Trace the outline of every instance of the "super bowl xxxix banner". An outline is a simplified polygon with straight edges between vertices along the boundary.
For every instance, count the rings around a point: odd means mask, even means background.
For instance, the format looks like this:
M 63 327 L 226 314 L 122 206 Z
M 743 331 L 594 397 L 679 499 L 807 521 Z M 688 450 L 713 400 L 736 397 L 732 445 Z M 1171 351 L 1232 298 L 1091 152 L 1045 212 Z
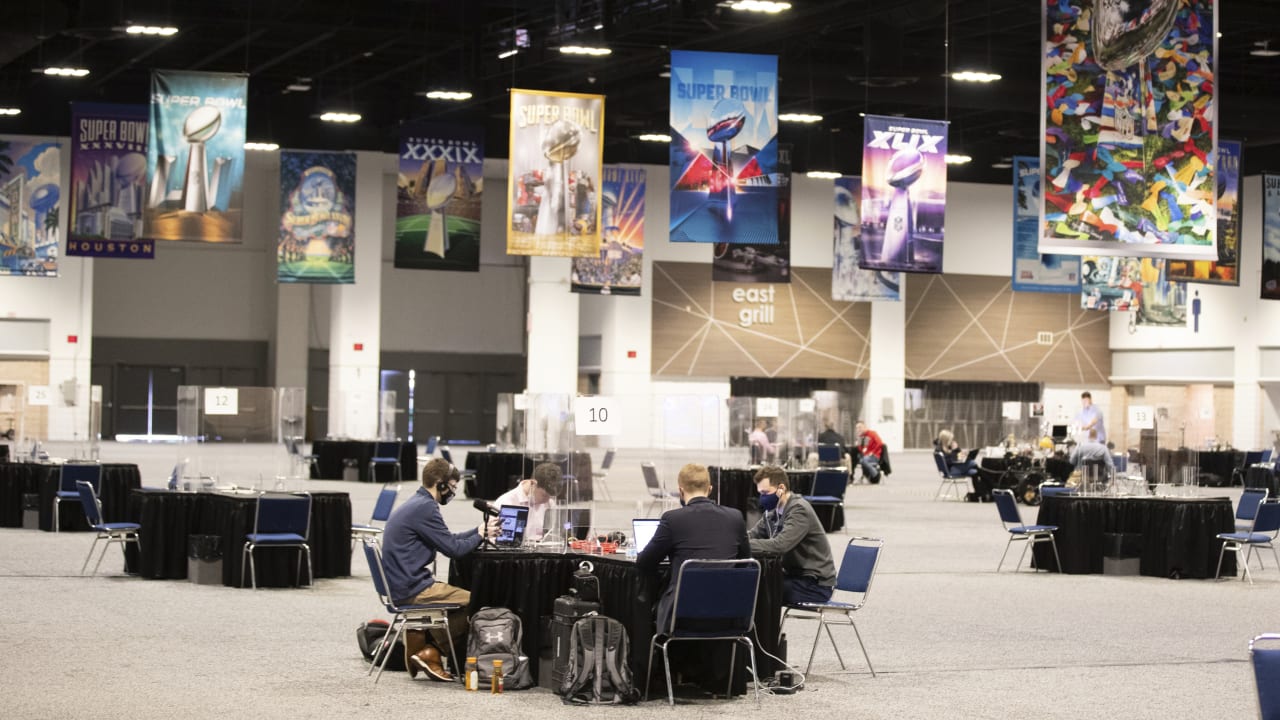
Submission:
M 838 301 L 851 301 L 900 300 L 901 274 L 894 272 L 861 269 L 860 264 L 863 247 L 861 240 L 862 223 L 861 218 L 861 177 L 841 177 L 834 181 L 834 211 L 832 299 Z
M 349 284 L 355 282 L 354 261 L 354 218 L 356 159 L 353 153 L 339 153 L 283 151 L 280 156 L 281 215 L 277 251 L 277 281 L 283 283 Z
M 683 242 L 772 244 L 778 242 L 777 56 L 679 51 L 671 52 L 670 119 L 672 140 L 670 147 L 670 241 Z
M 141 238 L 142 218 L 146 198 L 148 109 L 146 105 L 72 103 L 70 210 L 67 249 L 68 256 L 82 256 L 149 259 L 154 257 L 154 241 Z
M 1215 41 L 1216 17 L 1214 0 L 1147 0 L 1124 2 L 1088 0 L 1040 0 L 1044 13 L 1044 129 L 1042 163 L 1045 175 L 1040 252 L 1216 260 L 1215 169 L 1212 162 L 1216 119 Z
M 1013 158 L 1014 207 L 1012 289 L 1021 292 L 1074 293 L 1080 288 L 1080 257 L 1073 255 L 1041 254 L 1038 249 L 1039 208 L 1042 183 L 1038 158 L 1017 156 Z
M 60 155 L 58 143 L 51 139 L 22 136 L 0 136 L 0 275 L 57 277 L 57 266 L 60 214 Z
M 507 253 L 514 255 L 586 257 L 597 256 L 601 242 L 599 193 L 601 188 L 604 96 L 523 90 L 511 90 L 510 154 L 508 183 L 510 208 L 507 231 Z
M 598 294 L 637 295 L 641 294 L 644 236 L 644 217 L 646 178 L 644 169 L 607 166 L 603 168 L 602 192 L 600 200 L 601 208 L 602 241 L 598 257 L 572 259 L 571 288 L 573 292 Z
M 861 267 L 865 269 L 926 273 L 942 273 L 946 185 L 947 122 L 867 115 L 864 122 L 862 189 L 862 242 Z
M 1190 282 L 1229 285 L 1239 285 L 1240 213 L 1239 175 L 1241 156 L 1241 142 L 1219 140 L 1217 150 L 1217 259 L 1213 261 L 1191 260 L 1172 260 L 1169 265 L 1170 276 L 1176 280 L 1184 280 Z
M 153 71 L 147 171 L 150 179 L 143 229 L 144 236 L 156 240 L 181 240 L 240 243 L 242 222 L 245 127 L 247 112 L 247 77 L 242 75 L 189 72 Z
M 479 271 L 481 205 L 483 186 L 484 133 L 482 127 L 431 123 L 409 123 L 401 127 L 397 183 L 396 233 L 394 266 L 398 268 Z

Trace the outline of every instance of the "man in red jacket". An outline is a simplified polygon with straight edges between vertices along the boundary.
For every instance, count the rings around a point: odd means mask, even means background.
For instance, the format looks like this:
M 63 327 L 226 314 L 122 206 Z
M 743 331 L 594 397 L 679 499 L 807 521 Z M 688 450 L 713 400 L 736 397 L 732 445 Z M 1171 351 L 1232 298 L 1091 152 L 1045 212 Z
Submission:
M 864 421 L 859 420 L 855 426 L 860 456 L 859 462 L 865 478 L 871 483 L 878 483 L 880 479 L 880 458 L 884 448 L 884 444 L 880 436 L 874 431 L 868 428 Z

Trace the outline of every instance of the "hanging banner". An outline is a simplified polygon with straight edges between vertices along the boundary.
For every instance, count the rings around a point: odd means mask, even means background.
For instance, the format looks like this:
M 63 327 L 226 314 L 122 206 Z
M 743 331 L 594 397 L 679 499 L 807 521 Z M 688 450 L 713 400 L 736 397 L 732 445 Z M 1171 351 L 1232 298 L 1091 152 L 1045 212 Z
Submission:
M 153 71 L 147 171 L 150 181 L 142 235 L 155 240 L 184 240 L 204 242 L 241 243 L 242 228 L 245 127 L 247 112 L 247 77 L 243 75 L 168 71 Z
M 154 259 L 154 241 L 140 239 L 146 189 L 148 108 L 144 105 L 71 103 L 72 127 L 70 149 L 70 212 L 66 255 L 134 259 Z
M 789 283 L 791 279 L 790 265 L 791 181 L 791 145 L 780 144 L 778 152 L 778 243 L 771 244 L 715 243 L 712 265 L 712 279 L 717 282 L 764 283 Z
M 348 284 L 355 283 L 354 260 L 354 218 L 356 175 L 356 156 L 351 153 L 281 151 L 280 158 L 281 215 L 277 252 L 277 281 L 281 283 Z
M 1014 186 L 1013 255 L 1012 290 L 1022 292 L 1075 293 L 1080 290 L 1080 257 L 1074 255 L 1040 254 L 1038 250 L 1039 207 L 1041 199 L 1041 178 L 1038 158 L 1017 156 L 1013 158 Z
M 483 185 L 484 129 L 478 126 L 428 123 L 411 123 L 401 126 L 399 150 L 394 268 L 469 271 L 479 271 L 481 206 Z
M 511 90 L 510 156 L 508 176 L 508 196 L 511 208 L 507 230 L 507 253 L 513 255 L 597 257 L 601 241 L 600 222 L 601 209 L 597 197 L 601 181 L 604 96 L 525 90 Z
M 50 277 L 57 277 L 60 210 L 60 145 L 51 139 L 22 136 L 0 136 L 0 275 Z
M 670 241 L 679 242 L 777 244 L 778 191 L 783 176 L 778 169 L 777 128 L 777 56 L 767 55 L 671 51 L 670 106 L 671 143 L 670 148 Z
M 1124 258 L 1101 256 L 1087 256 L 1082 258 L 1082 309 L 1134 311 L 1136 325 L 1186 326 L 1187 291 L 1185 283 L 1170 281 L 1167 270 L 1168 260 L 1163 258 Z
M 1169 265 L 1170 276 L 1173 280 L 1201 283 L 1239 286 L 1240 225 L 1241 221 L 1239 183 L 1239 174 L 1241 155 L 1241 142 L 1218 140 L 1216 165 L 1217 169 L 1217 261 L 1172 260 Z
M 1044 129 L 1042 160 L 1045 176 L 1039 251 L 1045 252 L 1216 260 L 1215 169 L 1211 161 L 1215 144 L 1215 50 L 1216 9 L 1214 0 L 1152 0 L 1124 3 L 1089 0 L 1044 0 Z
M 900 301 L 901 273 L 874 270 L 863 270 L 860 265 L 862 249 L 861 236 L 861 177 L 842 177 L 834 180 L 834 195 L 835 203 L 834 222 L 832 299 L 836 301 Z
M 942 273 L 946 186 L 947 122 L 867 115 L 865 119 L 862 182 L 862 208 L 863 214 L 861 267 L 865 269 L 928 273 Z
M 644 217 L 646 178 L 645 169 L 608 166 L 603 168 L 601 203 L 602 240 L 598 257 L 572 259 L 571 290 L 578 293 L 637 296 L 641 294 L 644 240 Z
M 1263 251 L 1261 281 L 1261 299 L 1280 300 L 1280 175 L 1263 174 L 1262 181 L 1264 191 L 1263 214 Z

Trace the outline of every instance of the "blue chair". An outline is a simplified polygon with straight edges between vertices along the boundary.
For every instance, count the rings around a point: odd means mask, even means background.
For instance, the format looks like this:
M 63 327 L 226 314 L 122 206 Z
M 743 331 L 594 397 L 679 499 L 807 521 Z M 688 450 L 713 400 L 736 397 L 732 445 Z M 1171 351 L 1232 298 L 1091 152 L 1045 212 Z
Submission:
M 379 465 L 392 465 L 395 469 L 395 478 L 394 482 L 399 483 L 402 478 L 402 472 L 399 455 L 400 447 L 400 442 L 377 442 L 369 464 L 369 481 L 376 481 L 375 468 Z
M 966 465 L 949 465 L 943 453 L 935 450 L 934 455 L 935 463 L 941 478 L 941 483 L 935 495 L 935 500 L 943 497 L 943 489 L 949 485 L 954 492 L 957 500 L 964 500 L 964 493 L 968 491 L 970 480 L 970 474 Z
M 822 507 L 839 508 L 843 507 L 845 491 L 849 484 L 849 474 L 844 468 L 822 468 L 815 472 L 812 494 L 801 496 L 815 507 Z M 831 527 L 826 527 L 828 523 L 824 520 L 823 524 L 828 532 L 841 529 L 835 526 L 836 518 L 833 510 L 832 521 L 829 523 Z
M 240 586 L 243 587 L 246 555 L 253 589 L 257 589 L 254 551 L 260 548 L 295 548 L 300 549 L 296 582 L 300 585 L 302 554 L 306 555 L 309 585 L 315 583 L 308 540 L 312 496 L 308 493 L 268 493 L 259 496 L 256 506 L 253 532 L 248 534 L 242 550 L 242 561 Z
M 454 464 L 452 458 L 451 453 L 448 447 L 443 445 L 439 447 L 441 458 L 452 465 Z
M 369 539 L 376 544 L 383 531 L 383 526 L 371 524 L 377 522 L 384 524 L 388 520 L 397 498 L 400 485 L 385 485 L 380 492 L 373 511 L 370 524 L 361 524 L 353 523 L 351 527 L 352 533 L 352 551 L 357 540 Z
M 1273 455 L 1273 449 L 1268 448 L 1263 450 L 1261 456 L 1259 460 L 1260 463 L 1270 463 Z
M 1249 646 L 1251 661 L 1253 666 L 1261 720 L 1280 720 L 1280 647 L 1258 647 L 1262 643 L 1270 643 L 1280 641 L 1280 633 L 1265 633 L 1257 636 L 1251 640 Z
M 855 599 L 849 603 L 833 600 L 823 603 L 802 603 L 785 607 L 779 633 L 793 610 L 806 614 L 794 616 L 800 619 L 817 619 L 821 623 L 815 635 L 805 674 L 809 673 L 820 637 L 825 629 L 843 671 L 846 667 L 830 628 L 831 624 L 852 626 L 872 676 L 877 676 L 853 618 L 854 613 L 865 606 L 883 545 L 883 540 L 876 538 L 854 537 L 849 541 L 837 576 L 835 590 L 855 594 Z M 831 623 L 827 615 L 844 619 L 840 622 Z
M 655 647 L 662 649 L 669 702 L 675 704 L 668 649 L 671 642 L 733 640 L 729 668 L 729 685 L 726 695 L 732 690 L 733 670 L 738 642 L 746 645 L 758 705 L 760 697 L 760 686 L 756 669 L 753 643 L 750 636 L 754 629 L 754 619 L 760 575 L 760 563 L 753 559 L 727 560 L 694 560 L 685 561 L 680 567 L 675 578 L 675 594 L 669 627 L 658 629 L 650 644 L 646 678 L 645 697 L 647 701 Z
M 61 466 L 59 488 L 53 499 L 53 524 L 54 532 L 60 532 L 60 506 L 63 501 L 80 501 L 81 495 L 77 485 L 81 482 L 88 482 L 92 486 L 95 496 L 100 491 L 101 473 L 101 465 L 94 463 L 69 463 Z
M 1243 486 L 1247 478 L 1248 469 L 1259 463 L 1266 462 L 1263 458 L 1265 453 L 1269 454 L 1270 450 L 1264 451 L 1246 451 L 1241 465 L 1233 468 L 1230 480 L 1232 485 L 1238 484 Z
M 1060 573 L 1062 566 L 1055 542 L 1054 533 L 1058 530 L 1057 526 L 1041 525 L 1024 525 L 1011 490 L 1005 489 L 993 489 L 992 494 L 1003 525 L 1009 536 L 1005 549 L 997 568 L 999 573 L 1011 543 L 1016 540 L 1027 541 L 1015 569 L 1016 573 L 1024 558 L 1028 547 L 1041 542 L 1049 542 L 1053 548 L 1055 560 Z
M 830 467 L 843 465 L 844 460 L 840 445 L 835 444 L 819 444 L 817 448 L 819 466 L 824 467 Z
M 378 682 L 393 649 L 405 630 L 424 630 L 443 629 L 448 639 L 451 662 L 457 657 L 449 630 L 448 613 L 462 609 L 460 604 L 444 603 L 435 603 L 416 605 L 399 605 L 389 596 L 379 545 L 365 537 L 362 542 L 375 589 L 382 604 L 393 617 L 387 632 L 379 646 L 375 649 L 369 674 L 373 673 L 373 668 L 379 669 L 374 684 Z M 460 677 L 462 673 L 454 673 Z
M 606 480 L 616 454 L 616 450 L 611 448 L 607 450 L 601 464 L 600 469 L 592 472 L 593 486 L 593 492 L 597 487 L 606 499 L 611 501 L 612 499 L 607 487 Z
M 1270 492 L 1267 488 L 1247 488 L 1242 493 L 1237 505 L 1235 517 L 1237 531 L 1246 531 L 1251 529 L 1255 520 L 1258 507 L 1261 503 L 1265 502 Z
M 102 521 L 101 503 L 91 482 L 77 481 L 77 494 L 84 510 L 89 525 L 97 534 L 82 566 L 81 575 L 83 574 L 99 540 L 106 540 L 93 572 L 95 576 L 110 544 L 119 543 L 123 556 L 126 543 L 133 543 L 140 548 L 139 533 L 141 526 L 136 523 L 124 522 L 106 523 Z
M 1256 510 L 1253 524 L 1248 532 L 1219 533 L 1216 537 L 1224 541 L 1220 554 L 1215 579 L 1220 577 L 1222 560 L 1227 550 L 1236 553 L 1239 560 L 1241 548 L 1245 550 L 1243 562 L 1244 573 L 1242 577 L 1252 584 L 1252 579 L 1248 564 L 1249 557 L 1255 547 L 1263 547 L 1271 549 L 1280 568 L 1280 558 L 1273 543 L 1280 532 L 1280 501 L 1260 502 Z
M 427 440 L 425 448 L 425 454 L 428 456 L 434 456 L 440 441 L 440 435 L 431 435 Z

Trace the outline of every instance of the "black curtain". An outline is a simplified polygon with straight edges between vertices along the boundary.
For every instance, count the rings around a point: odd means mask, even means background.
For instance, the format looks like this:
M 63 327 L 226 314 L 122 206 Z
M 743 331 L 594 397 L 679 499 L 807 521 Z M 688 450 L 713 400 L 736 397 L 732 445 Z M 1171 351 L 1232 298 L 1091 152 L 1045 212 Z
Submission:
M 906 446 L 910 448 L 929 448 L 941 430 L 950 429 L 961 447 L 970 448 L 996 445 L 1012 432 L 1022 441 L 1027 435 L 1038 433 L 1039 418 L 1030 418 L 1026 404 L 1040 402 L 1041 386 L 1036 383 L 1006 383 L 919 381 L 909 380 L 905 383 L 908 395 L 917 394 L 920 400 L 919 406 L 907 410 L 905 420 Z M 1010 421 L 1003 418 L 1002 403 L 1013 401 L 1024 403 L 1021 421 Z

